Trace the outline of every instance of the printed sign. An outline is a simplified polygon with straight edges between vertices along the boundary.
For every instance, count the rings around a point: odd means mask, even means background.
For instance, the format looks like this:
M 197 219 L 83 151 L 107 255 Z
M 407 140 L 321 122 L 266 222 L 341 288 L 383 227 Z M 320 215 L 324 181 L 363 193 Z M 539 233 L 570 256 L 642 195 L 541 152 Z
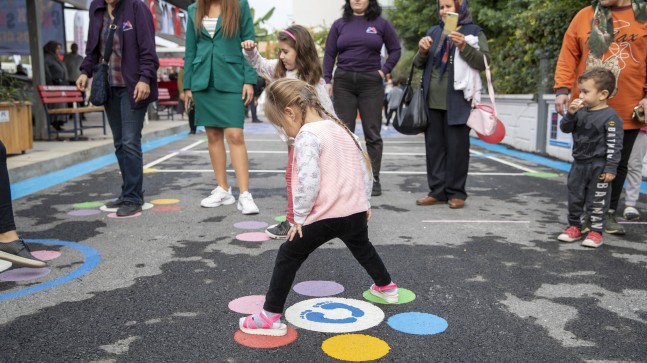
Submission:
M 0 110 L 0 122 L 9 122 L 10 120 L 10 115 L 9 110 Z

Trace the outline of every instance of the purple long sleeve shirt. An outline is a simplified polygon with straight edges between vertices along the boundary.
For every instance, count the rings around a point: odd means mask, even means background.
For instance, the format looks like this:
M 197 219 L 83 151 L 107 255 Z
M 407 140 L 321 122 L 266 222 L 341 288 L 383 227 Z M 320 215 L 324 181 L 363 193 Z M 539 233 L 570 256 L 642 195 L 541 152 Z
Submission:
M 368 72 L 381 70 L 385 74 L 390 73 L 400 58 L 401 48 L 398 37 L 394 28 L 386 19 L 379 17 L 371 21 L 364 16 L 353 16 L 351 20 L 347 22 L 342 18 L 336 20 L 331 27 L 327 40 L 323 65 L 325 82 L 330 83 L 334 66 L 337 58 L 337 67 L 347 71 L 362 72 Z M 381 65 L 381 49 L 384 44 L 388 53 L 388 57 L 385 63 Z

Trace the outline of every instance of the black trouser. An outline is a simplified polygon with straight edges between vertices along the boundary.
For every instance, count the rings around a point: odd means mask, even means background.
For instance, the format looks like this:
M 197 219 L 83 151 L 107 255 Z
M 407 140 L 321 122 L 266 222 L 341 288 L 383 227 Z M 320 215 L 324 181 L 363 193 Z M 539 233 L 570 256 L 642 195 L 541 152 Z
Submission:
M 351 131 L 355 130 L 358 109 L 362 122 L 362 127 L 366 142 L 367 152 L 371 161 L 374 179 L 379 182 L 379 175 L 383 150 L 383 142 L 381 136 L 382 105 L 384 98 L 384 88 L 382 79 L 377 71 L 369 72 L 357 72 L 347 71 L 337 68 L 334 75 L 333 91 L 334 97 L 333 101 L 336 114 L 347 126 Z
M 428 195 L 439 200 L 460 199 L 465 200 L 467 196 L 465 188 L 468 173 L 470 154 L 469 155 L 470 142 L 469 138 L 470 128 L 466 125 L 448 125 L 446 110 L 429 109 L 429 119 L 425 135 L 427 174 L 429 189 Z
M 580 161 L 574 161 L 569 172 L 567 183 L 568 191 L 568 218 L 569 226 L 581 227 L 581 219 L 584 213 L 585 205 L 588 209 L 588 216 L 590 219 L 591 225 L 590 229 L 595 232 L 602 233 L 605 222 L 605 215 L 609 208 L 609 202 L 611 198 L 610 183 L 605 183 L 600 180 L 600 177 L 604 172 L 606 161 L 603 159 L 600 160 Z
M 391 278 L 384 264 L 368 237 L 367 218 L 367 212 L 361 212 L 346 217 L 326 219 L 309 224 L 302 227 L 303 239 L 297 234 L 292 241 L 287 241 L 282 244 L 279 249 L 264 306 L 264 310 L 275 313 L 283 313 L 285 302 L 292 286 L 297 271 L 310 254 L 320 246 L 334 238 L 340 238 L 346 245 L 357 260 L 369 274 L 377 286 L 385 286 L 391 282 Z
M 621 156 L 621 160 L 618 166 L 616 178 L 612 181 L 611 190 L 611 200 L 609 209 L 616 211 L 624 185 L 628 169 L 628 162 L 636 139 L 640 130 L 638 129 L 633 130 L 624 130 L 623 145 Z
M 5 146 L 0 139 L 0 233 L 4 233 L 16 230 L 12 206 L 11 194 L 7 163 L 7 154 Z

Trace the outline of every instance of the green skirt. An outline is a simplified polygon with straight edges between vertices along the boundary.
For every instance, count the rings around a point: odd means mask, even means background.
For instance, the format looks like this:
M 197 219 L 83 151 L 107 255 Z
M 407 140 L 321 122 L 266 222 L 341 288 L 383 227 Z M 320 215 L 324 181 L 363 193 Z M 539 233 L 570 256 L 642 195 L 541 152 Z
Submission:
M 202 91 L 193 92 L 195 107 L 195 126 L 201 126 L 223 128 L 243 128 L 244 124 L 245 107 L 242 98 L 242 93 L 237 93 L 221 92 L 211 86 Z

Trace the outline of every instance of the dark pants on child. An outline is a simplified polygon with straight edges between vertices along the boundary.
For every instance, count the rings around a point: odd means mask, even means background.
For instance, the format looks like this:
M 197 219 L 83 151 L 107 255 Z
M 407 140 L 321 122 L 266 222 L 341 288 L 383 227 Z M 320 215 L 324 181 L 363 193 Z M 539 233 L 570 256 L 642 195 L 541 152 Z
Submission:
M 4 233 L 16 230 L 12 206 L 11 194 L 7 163 L 7 154 L 5 146 L 0 139 L 0 233 Z
M 427 177 L 430 191 L 428 195 L 442 201 L 455 198 L 465 200 L 467 196 L 465 187 L 468 173 L 470 156 L 469 152 L 470 144 L 469 136 L 470 128 L 466 125 L 448 125 L 446 110 L 429 109 L 428 125 L 425 134 Z
M 302 226 L 303 239 L 297 234 L 292 241 L 287 241 L 282 244 L 279 249 L 264 306 L 265 311 L 276 313 L 283 313 L 285 302 L 292 286 L 297 272 L 301 265 L 315 249 L 334 238 L 340 238 L 346 245 L 357 260 L 368 273 L 377 286 L 385 286 L 391 282 L 391 278 L 384 264 L 368 237 L 367 218 L 367 212 L 361 212 L 346 217 L 326 219 Z
M 570 226 L 581 226 L 581 219 L 584 214 L 584 208 L 587 207 L 589 212 L 591 225 L 590 229 L 595 232 L 602 233 L 605 222 L 605 215 L 609 209 L 609 204 L 611 197 L 611 185 L 600 180 L 600 177 L 604 172 L 606 162 L 603 158 L 585 161 L 574 161 L 568 176 L 567 184 L 568 188 L 568 221 Z
M 141 144 L 143 124 L 145 115 L 147 108 L 132 109 L 130 102 L 131 95 L 127 92 L 126 87 L 112 87 L 110 96 L 106 105 L 105 109 L 113 136 L 113 141 L 115 149 L 115 154 L 118 162 L 122 177 L 122 184 L 121 193 L 119 199 L 138 204 L 143 204 L 143 158 Z
M 384 97 L 384 91 L 383 80 L 377 71 L 371 72 L 359 72 L 347 71 L 337 68 L 334 75 L 333 91 L 334 99 L 334 108 L 337 115 L 351 131 L 355 131 L 358 109 L 360 116 L 368 154 L 371 161 L 374 179 L 379 182 L 379 177 L 383 148 L 383 141 L 380 134 L 382 122 L 382 105 Z
M 621 155 L 621 160 L 617 169 L 617 174 L 611 185 L 611 197 L 609 209 L 616 211 L 617 209 L 628 171 L 628 162 L 636 139 L 640 131 L 638 128 L 633 130 L 624 130 L 624 134 Z

